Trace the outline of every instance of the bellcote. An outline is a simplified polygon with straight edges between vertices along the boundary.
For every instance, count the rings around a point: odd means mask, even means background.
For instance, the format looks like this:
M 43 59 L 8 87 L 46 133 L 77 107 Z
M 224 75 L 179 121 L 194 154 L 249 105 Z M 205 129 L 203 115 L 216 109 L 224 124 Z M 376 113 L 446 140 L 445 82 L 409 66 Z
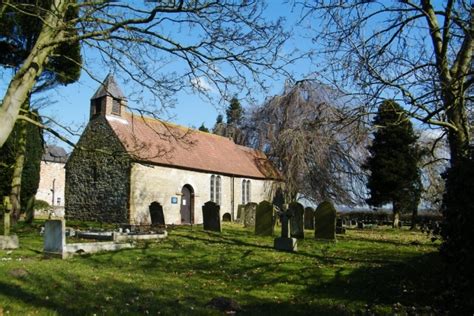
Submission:
M 112 74 L 109 73 L 91 99 L 90 114 L 90 119 L 100 115 L 112 115 L 121 116 L 126 106 L 126 99 L 124 95 L 115 80 Z

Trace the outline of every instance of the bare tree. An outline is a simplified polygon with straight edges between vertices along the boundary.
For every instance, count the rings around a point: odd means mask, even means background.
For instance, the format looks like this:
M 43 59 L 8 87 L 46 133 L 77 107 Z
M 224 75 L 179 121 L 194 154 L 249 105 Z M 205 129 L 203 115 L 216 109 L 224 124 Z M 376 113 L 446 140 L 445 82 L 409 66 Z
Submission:
M 307 80 L 287 86 L 282 94 L 269 99 L 264 104 L 253 111 L 245 126 L 244 131 L 251 146 L 263 150 L 281 171 L 285 182 L 285 195 L 287 200 L 296 200 L 298 193 L 313 201 L 329 200 L 340 203 L 351 204 L 362 201 L 365 189 L 364 174 L 360 167 L 365 157 L 366 152 L 365 148 L 368 132 L 358 113 L 359 109 L 352 99 L 328 86 L 315 81 Z
M 19 109 L 37 83 L 37 79 L 42 73 L 49 58 L 53 56 L 56 48 L 61 44 L 78 42 L 91 53 L 84 56 L 83 69 L 93 76 L 92 69 L 101 63 L 119 70 L 130 80 L 139 84 L 142 90 L 147 88 L 155 96 L 159 106 L 167 106 L 177 91 L 188 89 L 208 94 L 212 87 L 224 97 L 231 95 L 230 88 L 237 85 L 242 90 L 256 83 L 262 85 L 268 70 L 279 70 L 277 59 L 280 47 L 287 36 L 282 29 L 280 21 L 268 22 L 262 16 L 264 6 L 261 1 L 176 0 L 172 1 L 136 2 L 49 0 L 50 7 L 41 8 L 37 14 L 30 13 L 35 5 L 28 1 L 3 1 L 0 5 L 0 15 L 7 10 L 21 12 L 41 21 L 41 28 L 36 41 L 29 54 L 25 57 L 16 73 L 11 76 L 0 107 L 0 147 L 4 144 L 17 118 L 26 119 Z M 77 17 L 71 18 L 71 10 L 77 12 Z
M 447 132 L 452 164 L 456 163 L 459 159 L 469 157 L 469 144 L 472 138 L 471 129 L 467 114 L 472 110 L 472 86 L 474 81 L 472 59 L 474 43 L 473 9 L 472 1 L 462 0 L 435 1 L 425 0 L 385 1 L 357 1 L 320 0 L 302 2 L 304 13 L 302 23 L 318 21 L 313 40 L 319 44 L 319 52 L 326 56 L 326 74 L 340 84 L 350 87 L 369 103 L 375 105 L 383 99 L 391 98 L 406 106 L 410 115 L 425 124 L 442 126 Z

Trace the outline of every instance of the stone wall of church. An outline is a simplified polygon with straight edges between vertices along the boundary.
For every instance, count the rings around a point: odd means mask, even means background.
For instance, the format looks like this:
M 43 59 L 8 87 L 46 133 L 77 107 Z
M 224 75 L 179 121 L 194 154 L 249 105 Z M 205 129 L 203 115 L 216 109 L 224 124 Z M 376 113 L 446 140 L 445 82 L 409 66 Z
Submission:
M 37 192 L 35 196 L 36 200 L 42 200 L 47 202 L 53 206 L 64 206 L 64 199 L 65 177 L 65 164 L 61 162 L 41 161 L 40 170 L 40 179 Z
M 162 205 L 166 224 L 181 224 L 181 215 L 180 211 L 182 200 L 182 195 L 181 193 L 183 186 L 188 185 L 192 187 L 194 191 L 194 223 L 198 224 L 202 223 L 202 205 L 206 202 L 210 200 L 210 182 L 212 174 L 203 172 L 192 171 L 160 166 L 132 163 L 131 174 L 130 207 L 130 222 L 136 224 L 147 224 L 151 221 L 150 216 L 149 207 L 152 202 L 157 202 Z M 244 178 L 221 175 L 221 218 L 224 213 L 230 213 L 234 219 L 237 212 L 237 206 L 242 203 L 242 181 Z M 251 194 L 250 198 L 251 202 L 259 202 L 266 199 L 271 201 L 273 181 L 252 179 L 245 178 L 251 182 Z
M 109 222 L 114 223 L 125 223 L 129 222 L 128 210 L 130 175 L 130 159 L 124 152 L 123 147 L 115 134 L 103 116 L 99 116 L 90 121 L 79 141 L 76 148 L 71 155 L 66 165 L 65 206 L 66 218 L 75 220 Z

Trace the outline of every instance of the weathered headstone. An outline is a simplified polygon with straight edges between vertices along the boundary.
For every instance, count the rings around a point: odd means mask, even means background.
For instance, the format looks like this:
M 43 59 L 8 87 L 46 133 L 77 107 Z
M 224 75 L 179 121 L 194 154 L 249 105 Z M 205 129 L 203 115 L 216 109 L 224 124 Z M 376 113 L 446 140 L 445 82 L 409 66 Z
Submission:
M 346 229 L 343 226 L 343 220 L 341 218 L 337 218 L 336 223 L 336 234 L 344 234 L 346 233 Z
M 65 224 L 64 220 L 49 220 L 45 222 L 44 241 L 44 252 L 48 254 L 58 254 L 62 255 L 66 243 L 65 228 Z
M 364 229 L 365 228 L 365 224 L 362 222 L 358 222 L 357 224 L 357 228 L 360 229 Z
M 149 207 L 149 209 L 151 220 L 151 224 L 153 225 L 157 225 L 164 226 L 165 224 L 165 220 L 163 210 L 163 208 L 160 203 L 156 202 L 152 202 Z
M 290 233 L 291 237 L 299 239 L 303 239 L 304 237 L 304 206 L 297 202 L 293 202 L 289 204 L 289 211 L 291 212 L 290 225 Z
M 328 201 L 324 201 L 318 206 L 315 212 L 315 238 L 318 239 L 330 240 L 335 241 L 336 239 L 336 234 L 335 230 L 336 224 L 336 210 L 332 204 Z
M 255 234 L 262 236 L 273 236 L 274 226 L 273 210 L 273 206 L 270 202 L 266 201 L 260 202 L 256 208 L 255 225 Z
M 243 223 L 244 222 L 245 210 L 245 205 L 243 204 L 239 204 L 237 207 L 237 215 L 235 221 L 239 223 Z
M 253 227 L 255 226 L 255 222 L 256 210 L 257 204 L 252 202 L 247 204 L 246 203 L 244 210 L 244 217 L 243 224 L 244 222 L 244 227 L 248 228 L 249 227 Z
M 4 235 L 6 236 L 10 235 L 10 220 L 12 208 L 12 205 L 8 196 L 4 196 L 3 200 L 4 220 Z
M 307 229 L 314 229 L 314 209 L 310 207 L 306 207 L 304 211 L 304 228 Z
M 280 217 L 281 227 L 281 237 L 275 238 L 274 241 L 274 248 L 278 250 L 289 251 L 297 251 L 297 239 L 293 238 L 290 238 L 289 230 L 288 225 L 289 227 L 289 220 L 291 217 L 291 212 L 288 211 L 286 205 L 282 206 L 283 211 L 277 211 L 278 216 Z
M 202 207 L 203 217 L 203 226 L 204 230 L 211 231 L 221 232 L 220 213 L 220 206 L 215 203 L 211 201 L 207 201 Z

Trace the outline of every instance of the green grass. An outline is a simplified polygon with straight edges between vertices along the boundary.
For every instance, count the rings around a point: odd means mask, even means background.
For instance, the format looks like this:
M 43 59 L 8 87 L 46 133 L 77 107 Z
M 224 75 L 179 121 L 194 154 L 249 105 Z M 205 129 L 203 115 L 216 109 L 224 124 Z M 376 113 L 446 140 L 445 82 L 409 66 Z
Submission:
M 21 249 L 10 252 L 0 250 L 0 315 L 84 315 L 101 314 L 221 315 L 222 313 L 205 305 L 214 297 L 223 296 L 237 300 L 246 315 L 303 315 L 366 314 L 372 312 L 379 314 L 405 313 L 414 309 L 420 313 L 428 312 L 433 300 L 430 289 L 435 286 L 438 263 L 437 245 L 418 232 L 396 231 L 391 229 L 349 230 L 346 235 L 338 236 L 338 243 L 326 243 L 314 240 L 311 231 L 306 231 L 307 239 L 298 242 L 298 253 L 277 252 L 273 248 L 273 237 L 256 237 L 252 232 L 234 224 L 224 224 L 222 234 L 203 232 L 201 227 L 179 227 L 169 231 L 169 238 L 157 243 L 142 243 L 138 249 L 81 256 L 66 260 L 44 258 L 42 254 L 42 239 L 38 234 L 40 223 L 32 227 L 18 226 L 15 231 L 20 237 Z

